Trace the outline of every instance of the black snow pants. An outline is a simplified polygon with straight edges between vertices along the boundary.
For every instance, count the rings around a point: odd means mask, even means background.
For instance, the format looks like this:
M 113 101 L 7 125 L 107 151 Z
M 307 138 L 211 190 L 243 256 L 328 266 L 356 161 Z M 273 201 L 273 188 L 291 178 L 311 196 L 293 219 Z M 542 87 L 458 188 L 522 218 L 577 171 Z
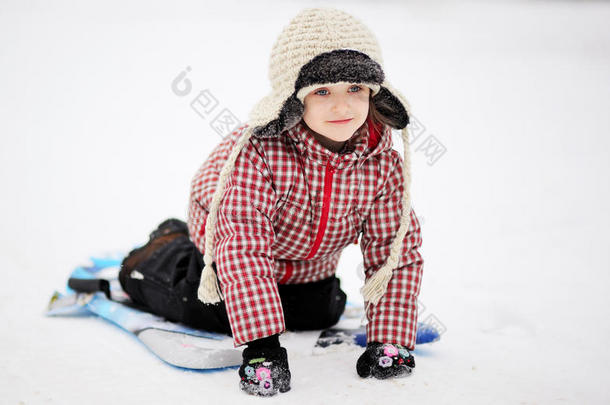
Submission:
M 224 301 L 217 304 L 205 304 L 198 300 L 197 295 L 203 264 L 203 256 L 189 238 L 186 222 L 175 219 L 167 219 L 151 234 L 150 240 L 145 246 L 132 250 L 123 261 L 119 275 L 119 280 L 123 289 L 137 305 L 146 308 L 149 312 L 162 316 L 171 321 L 182 323 L 195 328 L 232 335 Z M 334 276 L 316 282 L 300 284 L 277 284 L 284 313 L 285 324 L 288 330 L 309 330 L 324 329 L 337 323 L 345 308 L 346 294 L 341 290 L 339 279 Z M 169 242 L 160 244 L 164 232 L 168 233 L 170 228 L 174 234 Z M 212 268 L 217 271 L 215 261 Z

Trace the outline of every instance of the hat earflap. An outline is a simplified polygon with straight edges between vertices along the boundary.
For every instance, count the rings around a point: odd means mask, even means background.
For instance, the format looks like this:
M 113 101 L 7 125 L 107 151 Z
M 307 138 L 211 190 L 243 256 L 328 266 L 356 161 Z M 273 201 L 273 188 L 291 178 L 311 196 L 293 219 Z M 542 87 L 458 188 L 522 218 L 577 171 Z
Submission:
M 276 118 L 261 126 L 256 126 L 253 130 L 253 136 L 260 138 L 266 138 L 275 137 L 287 130 L 295 126 L 301 119 L 304 113 L 304 104 L 293 94 L 283 102 L 282 106 Z

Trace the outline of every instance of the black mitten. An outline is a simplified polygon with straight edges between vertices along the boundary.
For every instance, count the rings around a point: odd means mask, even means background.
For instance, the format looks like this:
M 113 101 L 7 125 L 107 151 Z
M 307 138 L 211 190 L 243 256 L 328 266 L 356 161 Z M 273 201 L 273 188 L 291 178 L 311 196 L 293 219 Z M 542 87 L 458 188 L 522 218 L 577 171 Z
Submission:
M 403 377 L 409 375 L 415 366 L 414 358 L 406 347 L 396 344 L 384 344 L 376 342 L 369 342 L 365 351 L 358 359 L 356 368 L 359 376 L 365 378 L 371 376 L 380 379 L 384 379 L 392 377 Z
M 282 347 L 270 348 L 264 348 L 248 347 L 242 352 L 243 362 L 239 370 L 240 382 L 240 388 L 249 394 L 263 396 L 271 396 L 277 394 L 278 391 L 283 393 L 290 390 L 290 383 L 291 375 L 289 369 L 286 349 Z

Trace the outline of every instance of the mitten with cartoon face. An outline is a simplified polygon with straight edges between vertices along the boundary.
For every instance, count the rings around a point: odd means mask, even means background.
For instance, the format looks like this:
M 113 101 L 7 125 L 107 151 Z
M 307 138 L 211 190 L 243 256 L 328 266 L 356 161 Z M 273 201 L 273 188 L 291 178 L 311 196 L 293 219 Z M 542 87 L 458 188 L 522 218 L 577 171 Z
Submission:
M 365 351 L 358 359 L 356 368 L 359 376 L 364 378 L 372 376 L 378 379 L 384 379 L 394 377 L 404 377 L 411 374 L 412 370 L 415 366 L 414 358 L 410 352 L 406 347 L 396 344 L 384 344 L 377 342 L 369 342 Z

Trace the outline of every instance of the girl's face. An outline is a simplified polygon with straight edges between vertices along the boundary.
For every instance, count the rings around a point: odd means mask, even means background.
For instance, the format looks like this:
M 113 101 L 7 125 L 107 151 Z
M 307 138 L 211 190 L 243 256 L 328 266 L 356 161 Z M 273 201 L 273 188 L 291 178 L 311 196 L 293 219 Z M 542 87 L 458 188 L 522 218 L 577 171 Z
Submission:
M 348 140 L 360 128 L 367 118 L 369 109 L 369 88 L 363 85 L 341 83 L 317 88 L 309 93 L 304 99 L 304 112 L 303 119 L 310 129 L 334 141 L 342 142 Z

